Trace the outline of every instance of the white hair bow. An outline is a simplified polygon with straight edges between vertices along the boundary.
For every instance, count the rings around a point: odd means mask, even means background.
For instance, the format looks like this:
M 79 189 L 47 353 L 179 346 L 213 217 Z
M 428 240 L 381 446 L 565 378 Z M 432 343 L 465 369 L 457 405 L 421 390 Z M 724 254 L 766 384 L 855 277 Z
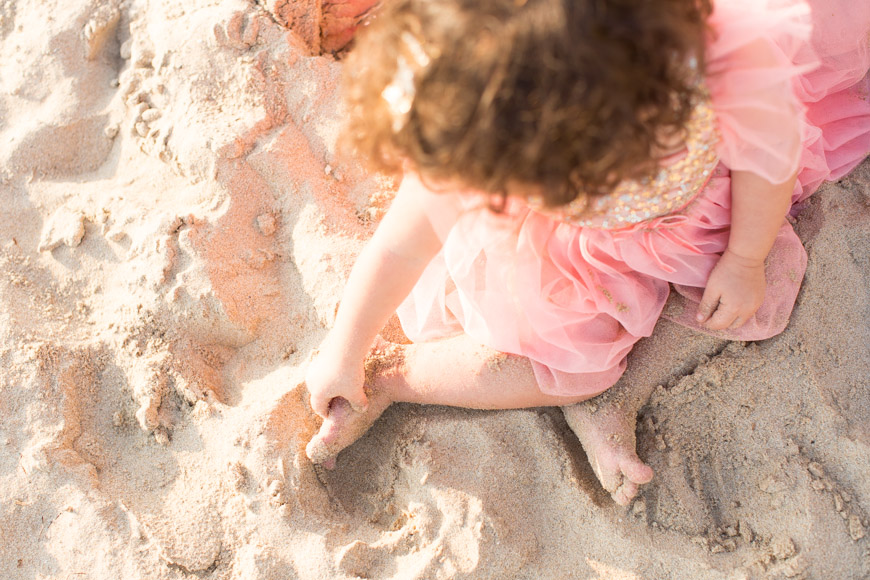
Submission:
M 382 98 L 386 101 L 392 117 L 392 126 L 393 132 L 398 132 L 405 124 L 410 111 L 412 107 L 416 92 L 415 79 L 415 70 L 404 54 L 400 54 L 397 59 L 397 68 L 393 78 L 381 93 Z M 402 32 L 401 39 L 411 60 L 418 70 L 422 70 L 430 63 L 430 59 L 417 38 L 409 32 Z

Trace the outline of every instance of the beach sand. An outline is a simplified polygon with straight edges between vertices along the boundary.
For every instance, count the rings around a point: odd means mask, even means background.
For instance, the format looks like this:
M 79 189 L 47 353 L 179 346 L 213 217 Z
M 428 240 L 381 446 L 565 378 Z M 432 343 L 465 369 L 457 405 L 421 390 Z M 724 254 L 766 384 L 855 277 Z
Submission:
M 318 425 L 301 382 L 306 362 L 330 325 L 350 266 L 390 201 L 395 183 L 367 173 L 340 150 L 339 61 L 327 53 L 340 47 L 361 3 L 131 0 L 0 0 L 0 574 L 2 579 L 514 579 L 856 579 L 870 576 L 870 162 L 839 183 L 827 184 L 809 201 L 795 223 L 811 257 L 797 308 L 785 333 L 762 343 L 729 343 L 664 322 L 632 354 L 626 380 L 659 384 L 638 425 L 639 452 L 657 473 L 629 508 L 618 507 L 597 484 L 583 452 L 557 409 L 490 412 L 397 404 L 327 472 L 310 464 L 302 450 Z

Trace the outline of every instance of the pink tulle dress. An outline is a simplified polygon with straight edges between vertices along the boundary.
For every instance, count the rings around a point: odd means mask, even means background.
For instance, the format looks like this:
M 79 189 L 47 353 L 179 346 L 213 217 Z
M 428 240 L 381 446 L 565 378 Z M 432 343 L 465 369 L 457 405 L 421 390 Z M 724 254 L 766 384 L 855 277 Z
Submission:
M 614 192 L 587 205 L 565 207 L 556 212 L 539 209 L 532 203 L 510 198 L 503 214 L 490 212 L 477 194 L 466 192 L 431 192 L 412 174 L 407 175 L 402 186 L 419 188 L 431 222 L 445 243 L 398 312 L 404 330 L 412 341 L 424 341 L 462 332 L 499 351 L 529 357 L 542 392 L 560 395 L 593 395 L 613 385 L 624 370 L 626 356 L 638 338 L 650 335 L 660 315 L 705 332 L 693 319 L 708 276 L 728 243 L 731 214 L 730 170 L 748 170 L 778 184 L 799 173 L 792 203 L 807 198 L 823 181 L 841 178 L 870 153 L 870 2 L 850 0 L 719 0 L 710 19 L 711 32 L 706 55 L 706 99 L 700 99 L 688 128 L 685 150 L 651 179 L 622 183 Z M 767 295 L 756 316 L 738 330 L 720 335 L 741 340 L 760 340 L 780 333 L 788 322 L 806 266 L 806 253 L 789 223 L 783 223 L 767 262 Z M 663 313 L 672 286 L 677 293 Z

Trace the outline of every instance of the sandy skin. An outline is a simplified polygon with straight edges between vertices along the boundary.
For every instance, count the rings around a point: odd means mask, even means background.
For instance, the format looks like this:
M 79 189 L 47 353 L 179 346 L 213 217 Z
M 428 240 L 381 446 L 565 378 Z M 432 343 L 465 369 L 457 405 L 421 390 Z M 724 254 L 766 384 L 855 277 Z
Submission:
M 308 444 L 306 451 L 311 460 L 328 468 L 333 467 L 338 453 L 359 439 L 393 402 L 449 405 L 480 409 L 505 409 L 560 405 L 569 425 L 579 439 L 600 482 L 618 504 L 627 505 L 636 495 L 640 486 L 652 480 L 654 471 L 637 456 L 635 445 L 635 429 L 637 412 L 649 395 L 649 390 L 628 396 L 621 384 L 591 401 L 544 395 L 538 389 L 528 361 L 521 357 L 506 355 L 475 345 L 465 335 L 441 341 L 408 345 L 391 344 L 379 339 L 366 363 L 366 388 L 369 404 L 363 412 L 356 412 L 344 398 L 334 398 L 319 431 Z M 442 372 L 447 359 L 454 370 L 448 377 Z M 495 390 L 501 395 L 490 397 Z
M 599 396 L 603 399 L 596 404 L 584 402 L 562 408 L 566 421 L 580 441 L 586 453 L 591 466 L 603 487 L 610 493 L 615 502 L 621 505 L 628 505 L 638 492 L 639 486 L 650 482 L 654 475 L 653 470 L 637 456 L 635 431 L 637 414 L 640 406 L 625 405 L 606 394 Z

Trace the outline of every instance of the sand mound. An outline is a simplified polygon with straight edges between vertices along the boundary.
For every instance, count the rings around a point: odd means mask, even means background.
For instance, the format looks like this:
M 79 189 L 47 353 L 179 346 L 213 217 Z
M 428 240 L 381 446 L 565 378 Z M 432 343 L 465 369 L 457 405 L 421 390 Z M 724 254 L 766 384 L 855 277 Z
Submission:
M 861 578 L 870 576 L 870 466 L 868 439 L 870 356 L 870 165 L 815 195 L 796 225 L 810 252 L 810 265 L 798 308 L 785 334 L 759 344 L 726 343 L 665 323 L 633 353 L 628 379 L 660 384 L 639 425 L 640 450 L 658 475 L 628 510 L 614 506 L 597 485 L 580 447 L 555 409 L 498 413 L 396 405 L 329 473 L 312 467 L 302 452 L 316 425 L 300 383 L 305 362 L 330 323 L 349 267 L 391 197 L 391 184 L 366 174 L 336 151 L 341 112 L 337 94 L 340 65 L 330 53 L 347 42 L 348 29 L 372 2 L 84 0 L 35 2 L 0 1 L 0 343 L 0 575 L 4 578 L 256 579 L 411 578 Z

